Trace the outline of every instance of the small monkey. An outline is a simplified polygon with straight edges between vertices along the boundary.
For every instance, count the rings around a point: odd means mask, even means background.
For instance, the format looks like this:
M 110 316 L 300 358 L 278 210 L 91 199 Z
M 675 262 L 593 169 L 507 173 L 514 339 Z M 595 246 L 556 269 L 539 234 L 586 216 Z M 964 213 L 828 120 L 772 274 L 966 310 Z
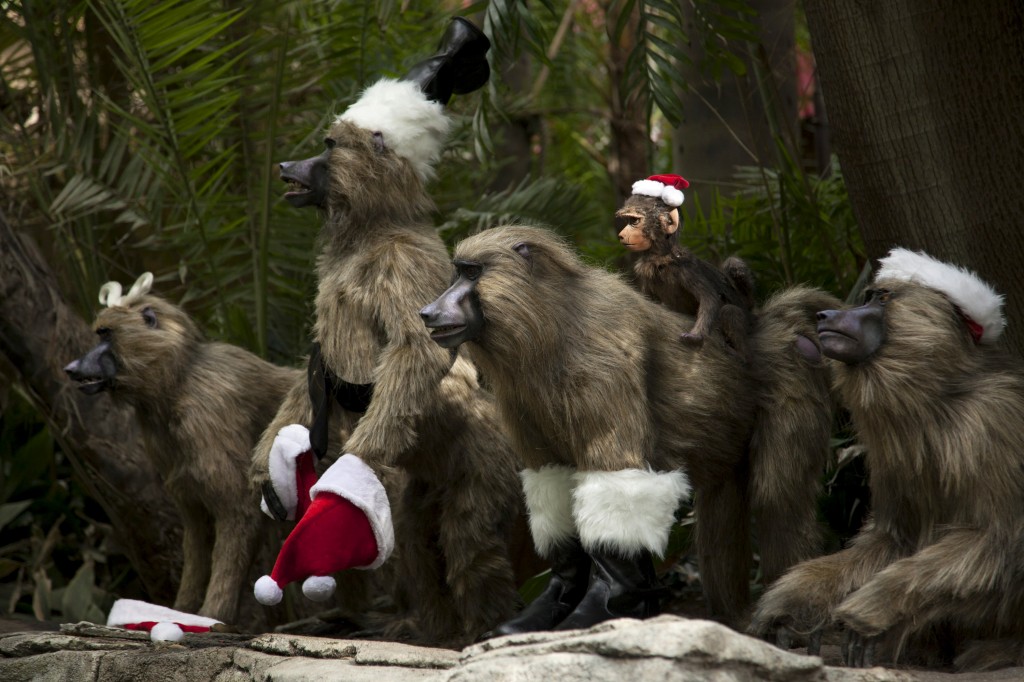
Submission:
M 616 214 L 619 240 L 628 250 L 641 254 L 634 268 L 641 291 L 675 311 L 697 316 L 693 329 L 680 335 L 681 340 L 689 345 L 700 346 L 706 337 L 719 329 L 726 343 L 742 357 L 747 358 L 747 337 L 750 331 L 754 292 L 752 272 L 740 258 L 729 258 L 721 270 L 697 257 L 693 252 L 677 243 L 680 220 L 678 207 L 683 203 L 683 190 L 690 184 L 679 175 L 656 175 L 634 183 L 632 194 Z

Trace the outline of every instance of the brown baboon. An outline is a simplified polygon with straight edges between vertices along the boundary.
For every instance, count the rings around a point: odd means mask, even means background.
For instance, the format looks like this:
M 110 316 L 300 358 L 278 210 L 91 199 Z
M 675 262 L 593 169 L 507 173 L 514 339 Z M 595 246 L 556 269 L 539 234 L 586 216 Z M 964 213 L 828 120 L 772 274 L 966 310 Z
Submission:
M 267 528 L 246 476 L 253 445 L 276 412 L 286 392 L 302 374 L 300 370 L 278 367 L 230 344 L 204 341 L 198 327 L 181 308 L 148 293 L 153 278 L 147 272 L 124 298 L 118 283 L 108 283 L 101 292 L 101 302 L 107 306 L 98 313 L 94 325 L 100 344 L 64 369 L 84 393 L 93 394 L 108 390 L 115 399 L 131 402 L 142 429 L 146 448 L 182 518 L 184 566 L 174 608 L 231 623 L 236 622 L 240 591 L 248 587 L 249 571 L 260 541 L 266 537 Z
M 701 259 L 677 242 L 680 219 L 678 207 L 683 201 L 683 190 L 690 184 L 679 175 L 657 175 L 634 183 L 632 194 L 616 213 L 619 240 L 626 248 L 641 255 L 634 266 L 638 284 L 642 291 L 677 312 L 696 316 L 694 327 L 681 335 L 682 341 L 699 347 L 715 330 L 721 334 L 724 342 L 746 359 L 754 289 L 752 272 L 741 259 L 731 258 L 719 269 Z
M 997 644 L 970 650 L 959 659 L 961 665 L 988 667 L 1016 662 L 1024 647 L 1024 580 L 1024 438 L 1018 426 L 1024 421 L 1024 366 L 994 344 L 1003 328 L 1002 299 L 973 273 L 903 249 L 895 249 L 882 261 L 864 305 L 843 311 L 827 310 L 819 313 L 818 330 L 823 353 L 836 361 L 835 384 L 866 449 L 871 491 L 871 516 L 846 550 L 799 564 L 780 579 L 760 600 L 750 629 L 763 635 L 792 630 L 816 633 L 811 649 L 816 649 L 822 627 L 840 622 L 851 636 L 845 659 L 852 665 L 871 665 L 875 643 L 884 637 L 897 656 L 907 639 L 939 626 L 952 627 L 954 648 L 968 638 L 1003 640 Z
M 684 333 L 683 339 L 696 345 L 713 330 L 722 332 L 725 342 L 750 364 L 758 391 L 749 490 L 756 517 L 763 583 L 770 584 L 792 565 L 821 552 L 816 507 L 832 424 L 828 374 L 814 340 L 815 312 L 839 304 L 833 296 L 807 287 L 792 287 L 777 294 L 755 315 L 753 274 L 741 258 L 728 258 L 718 270 L 678 244 L 679 212 L 687 182 L 677 175 L 659 175 L 634 183 L 632 195 L 615 215 L 622 227 L 618 237 L 628 249 L 641 254 L 633 269 L 639 290 L 674 311 L 697 316 L 693 330 Z
M 657 608 L 650 556 L 664 551 L 677 505 L 693 485 L 697 521 L 696 546 L 709 607 L 714 615 L 736 622 L 747 605 L 750 561 L 748 448 L 754 435 L 758 391 L 744 362 L 721 344 L 707 344 L 700 349 L 678 343 L 678 335 L 693 326 L 693 317 L 679 315 L 641 295 L 613 274 L 584 266 L 560 238 L 545 230 L 522 226 L 494 228 L 467 239 L 455 248 L 455 284 L 421 313 L 436 342 L 449 349 L 463 345 L 493 389 L 504 423 L 526 465 L 523 483 L 536 548 L 553 563 L 553 577 L 547 590 L 517 618 L 502 625 L 494 634 L 553 628 L 582 627 L 613 616 L 648 616 Z M 780 427 L 756 446 L 789 448 Z M 785 481 L 761 484 L 766 496 L 790 494 Z M 775 304 L 782 308 L 801 302 L 799 292 Z M 803 414 L 796 414 L 788 432 L 799 434 Z M 794 500 L 774 500 L 781 511 Z M 796 497 L 814 506 L 805 492 Z
M 295 206 L 315 206 L 323 210 L 314 335 L 332 384 L 366 397 L 365 405 L 348 406 L 334 412 L 363 412 L 340 450 L 351 467 L 360 459 L 378 478 L 395 466 L 406 476 L 405 491 L 393 512 L 400 605 L 407 608 L 408 618 L 387 630 L 387 635 L 409 634 L 421 642 L 462 645 L 508 616 L 518 602 L 505 537 L 521 507 L 516 459 L 499 426 L 491 399 L 479 386 L 475 367 L 433 344 L 416 312 L 448 284 L 448 252 L 428 219 L 433 205 L 424 188 L 449 123 L 442 106 L 453 92 L 468 92 L 486 81 L 486 38 L 467 22 L 455 20 L 440 52 L 466 62 L 452 71 L 440 57 L 421 64 L 403 81 L 379 81 L 333 123 L 326 137 L 326 152 L 309 160 L 281 163 L 281 178 L 294 186 L 285 196 Z M 287 425 L 316 422 L 307 394 L 297 389 L 276 416 L 254 454 L 253 478 L 273 495 L 282 487 L 273 481 L 270 456 L 276 434 Z M 391 524 L 376 511 L 360 507 L 369 519 L 377 545 L 375 565 L 385 560 Z M 331 490 L 349 500 L 346 490 Z

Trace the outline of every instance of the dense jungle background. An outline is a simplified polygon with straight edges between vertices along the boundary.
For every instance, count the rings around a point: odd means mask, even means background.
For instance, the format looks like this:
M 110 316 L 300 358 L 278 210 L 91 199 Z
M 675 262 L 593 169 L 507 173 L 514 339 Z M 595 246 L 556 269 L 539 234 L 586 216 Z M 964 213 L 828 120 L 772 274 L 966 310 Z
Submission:
M 99 285 L 111 279 L 129 284 L 146 269 L 156 274 L 156 292 L 185 306 L 211 337 L 238 344 L 280 364 L 298 364 L 307 349 L 318 216 L 285 205 L 275 162 L 318 154 L 325 124 L 380 75 L 396 76 L 432 50 L 452 14 L 467 16 L 491 36 L 493 77 L 485 90 L 452 102 L 457 125 L 432 187 L 437 227 L 449 243 L 507 219 L 546 223 L 568 237 L 597 265 L 626 269 L 611 218 L 634 181 L 654 173 L 679 172 L 693 183 L 684 207 L 684 243 L 713 262 L 738 254 L 754 267 L 761 298 L 787 284 L 807 282 L 844 297 L 855 296 L 874 259 L 899 244 L 971 266 L 1007 294 L 1008 345 L 1024 349 L 1020 181 L 1024 176 L 1024 8 L 1016 1 L 891 0 L 880 4 L 817 0 L 805 7 L 789 0 L 503 0 L 471 2 L 272 0 L 0 0 L 0 611 L 39 619 L 102 620 L 114 594 L 166 602 L 173 593 L 179 564 L 177 520 L 139 443 L 130 412 L 101 397 L 82 396 L 64 381 L 61 367 L 89 347 Z M 827 496 L 821 508 L 833 548 L 855 529 L 868 502 L 852 438 L 838 422 Z M 671 558 L 685 556 L 687 524 L 683 518 Z M 689 577 L 684 561 L 673 574 L 684 587 Z

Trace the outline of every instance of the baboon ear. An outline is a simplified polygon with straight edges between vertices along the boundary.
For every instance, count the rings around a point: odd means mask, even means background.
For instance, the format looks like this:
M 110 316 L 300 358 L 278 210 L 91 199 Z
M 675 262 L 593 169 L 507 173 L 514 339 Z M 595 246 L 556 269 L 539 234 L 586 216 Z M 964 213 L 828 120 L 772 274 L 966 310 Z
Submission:
M 141 312 L 142 317 L 148 328 L 157 328 L 157 316 L 152 307 L 146 306 Z
M 373 134 L 373 140 L 375 149 L 378 154 L 385 152 L 386 147 L 383 135 L 381 131 L 375 131 Z
M 513 246 L 513 249 L 531 265 L 532 265 L 532 257 L 529 248 L 528 244 L 525 242 L 520 242 Z

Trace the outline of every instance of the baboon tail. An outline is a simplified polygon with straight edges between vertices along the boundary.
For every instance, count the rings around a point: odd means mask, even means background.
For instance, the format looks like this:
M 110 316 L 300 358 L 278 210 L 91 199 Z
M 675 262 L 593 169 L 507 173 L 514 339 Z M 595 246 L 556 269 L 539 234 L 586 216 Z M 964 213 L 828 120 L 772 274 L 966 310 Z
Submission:
M 815 331 L 817 311 L 840 306 L 838 299 L 820 290 L 798 285 L 782 291 L 768 300 L 758 316 L 752 339 L 752 365 L 760 391 L 751 449 L 750 495 L 757 522 L 758 544 L 764 581 L 767 586 L 793 565 L 820 553 L 820 531 L 817 521 L 817 501 L 828 456 L 833 412 L 829 371 L 821 356 Z
M 745 261 L 739 257 L 731 256 L 721 263 L 721 269 L 744 302 L 748 310 L 753 310 L 756 303 L 756 289 L 753 271 Z

